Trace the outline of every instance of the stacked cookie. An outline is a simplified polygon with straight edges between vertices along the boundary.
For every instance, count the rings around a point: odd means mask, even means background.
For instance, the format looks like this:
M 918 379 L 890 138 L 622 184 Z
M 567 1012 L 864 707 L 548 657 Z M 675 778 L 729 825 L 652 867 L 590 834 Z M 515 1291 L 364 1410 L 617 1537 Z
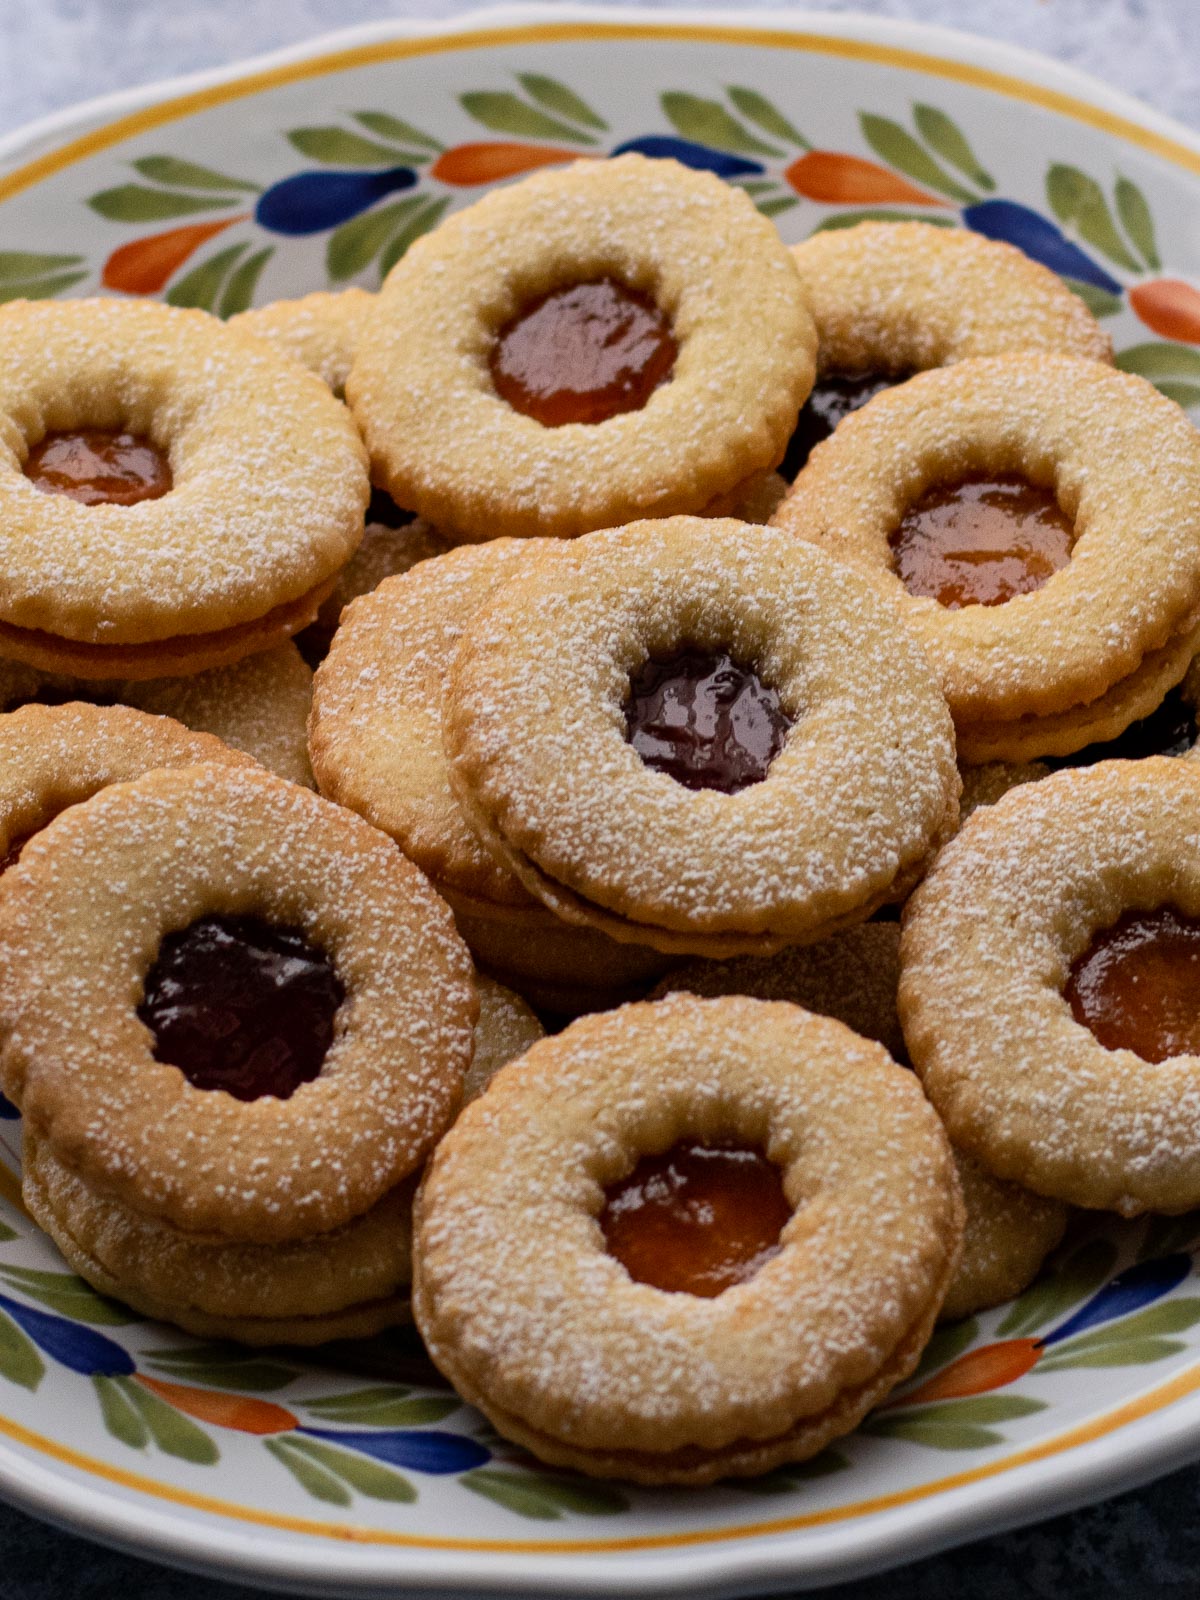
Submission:
M 505 1437 L 557 1465 L 652 1483 L 703 1484 L 805 1458 L 851 1427 L 914 1369 L 935 1323 L 997 1303 L 1028 1284 L 1078 1208 L 1177 1211 L 1200 1204 L 1194 1161 L 1200 943 L 1200 765 L 1157 754 L 1193 745 L 1200 618 L 1200 441 L 1175 404 L 1112 366 L 1108 339 L 1069 289 L 1009 247 L 919 224 L 862 224 L 787 249 L 747 196 L 709 174 L 632 155 L 538 174 L 463 209 L 409 250 L 378 294 L 313 295 L 234 319 L 131 303 L 17 304 L 1 311 L 0 804 L 0 1087 L 25 1114 L 25 1202 L 74 1268 L 101 1291 L 207 1337 L 312 1343 L 370 1333 L 412 1314 L 441 1370 Z

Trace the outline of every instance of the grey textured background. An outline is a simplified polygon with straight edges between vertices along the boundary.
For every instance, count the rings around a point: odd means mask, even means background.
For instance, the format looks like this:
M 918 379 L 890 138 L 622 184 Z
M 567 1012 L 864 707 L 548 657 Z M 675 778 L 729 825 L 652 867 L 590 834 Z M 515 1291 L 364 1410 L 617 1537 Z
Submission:
M 449 16 L 469 8 L 453 0 L 87 0 L 0 0 L 0 132 L 90 96 L 226 62 L 305 39 L 332 29 L 387 16 Z M 846 1600 L 1160 1600 L 1200 1596 L 1200 1467 L 1173 1475 L 1144 1490 L 1024 1531 L 986 1540 L 875 1579 L 820 1594 Z M 854 5 L 826 0 L 825 9 L 934 21 L 1037 49 L 1104 78 L 1194 126 L 1200 126 L 1200 0 L 858 0 Z M 143 1600 L 250 1600 L 262 1591 L 180 1576 L 155 1565 L 113 1555 L 0 1506 L 0 1600 L 102 1600 L 120 1594 Z

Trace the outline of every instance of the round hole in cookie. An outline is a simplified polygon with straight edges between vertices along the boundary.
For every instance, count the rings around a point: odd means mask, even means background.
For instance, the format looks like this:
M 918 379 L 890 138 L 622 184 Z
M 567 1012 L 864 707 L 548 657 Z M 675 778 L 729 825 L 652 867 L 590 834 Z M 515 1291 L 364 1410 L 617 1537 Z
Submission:
M 607 1188 L 599 1221 L 608 1253 L 621 1263 L 634 1280 L 668 1292 L 711 1298 L 750 1278 L 781 1249 L 780 1235 L 792 1212 L 784 1193 L 781 1171 L 759 1152 L 737 1144 L 684 1139 L 662 1154 L 643 1157 L 628 1176 Z
M 26 476 L 41 492 L 63 494 L 86 505 L 112 505 L 129 506 L 166 495 L 174 485 L 168 456 L 144 435 L 109 429 L 73 429 L 51 432 L 30 450 L 24 469 Z
M 251 917 L 211 914 L 164 938 L 146 979 L 138 1016 L 153 1033 L 155 1059 L 178 1067 L 196 1089 L 220 1089 L 245 1102 L 269 1095 L 284 1100 L 318 1075 L 333 1037 L 334 1019 L 346 992 L 327 957 L 309 944 L 302 933 Z
M 608 276 L 558 287 L 527 304 L 499 331 L 489 361 L 495 391 L 515 410 L 550 428 L 572 423 L 595 424 L 622 413 L 641 409 L 656 389 L 671 377 L 679 350 L 668 317 L 649 296 Z
M 805 465 L 812 450 L 831 435 L 844 418 L 884 391 L 906 380 L 913 373 L 903 372 L 892 375 L 870 372 L 856 374 L 832 372 L 818 379 L 800 414 L 778 472 L 788 482 L 792 482 Z
M 1085 1026 L 1105 1049 L 1127 1049 L 1154 1065 L 1176 1055 L 1200 1054 L 1200 919 L 1186 915 L 1173 906 L 1166 906 L 1150 911 L 1128 910 L 1113 925 L 1096 933 L 1086 949 L 1073 962 L 1063 993 L 1077 1022 Z
M 738 663 L 728 653 L 685 647 L 666 656 L 652 656 L 632 675 L 624 707 L 627 739 L 644 763 L 690 789 L 714 789 L 730 795 L 765 779 L 775 757 L 780 753 L 792 724 L 775 689 L 763 681 L 755 669 Z
M 936 599 L 945 609 L 954 610 L 977 604 L 993 606 L 1039 589 L 1069 561 L 1074 538 L 1074 524 L 1062 510 L 1052 490 L 1036 486 L 1016 474 L 981 474 L 930 487 L 906 512 L 889 540 L 897 574 L 912 595 Z

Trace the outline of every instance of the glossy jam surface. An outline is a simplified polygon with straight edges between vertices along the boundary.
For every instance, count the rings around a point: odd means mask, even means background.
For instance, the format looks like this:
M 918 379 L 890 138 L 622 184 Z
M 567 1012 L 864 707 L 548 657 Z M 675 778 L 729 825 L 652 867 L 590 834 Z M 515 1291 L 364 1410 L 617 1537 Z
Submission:
M 1200 919 L 1190 918 L 1170 906 L 1147 912 L 1126 912 L 1112 927 L 1100 932 L 1073 965 L 1064 992 L 1076 1020 L 1088 1028 L 1105 1049 L 1128 1049 L 1153 1064 L 1181 1054 L 1200 1054 Z
M 31 450 L 25 466 L 25 475 L 42 492 L 64 494 L 86 505 L 108 504 L 129 506 L 165 495 L 172 487 L 172 473 L 166 456 L 149 440 L 137 435 L 109 431 L 89 430 L 50 433 Z
M 758 1152 L 732 1145 L 683 1141 L 664 1154 L 642 1158 L 629 1176 L 608 1189 L 599 1220 L 608 1252 L 622 1264 L 633 1279 L 665 1291 L 710 1298 L 748 1279 L 780 1250 L 780 1233 L 791 1215 L 779 1169 Z
M 300 933 L 247 917 L 210 915 L 165 938 L 147 978 L 138 1016 L 155 1034 L 154 1058 L 178 1067 L 197 1089 L 220 1089 L 245 1102 L 269 1095 L 284 1099 L 317 1076 L 333 1037 L 334 1019 L 345 993 L 327 958 L 309 945 Z
M 627 738 L 644 763 L 691 789 L 709 788 L 732 794 L 764 779 L 784 743 L 791 724 L 774 689 L 764 684 L 753 669 L 741 666 L 726 655 L 689 649 L 662 660 L 649 659 L 632 678 L 625 708 Z
M 844 418 L 864 405 L 878 394 L 904 381 L 909 374 L 886 376 L 875 373 L 850 375 L 832 373 L 818 380 L 800 414 L 778 472 L 789 482 L 793 481 L 805 464 L 814 447 L 829 437 Z
M 932 488 L 907 512 L 891 540 L 896 571 L 911 594 L 932 598 L 951 611 L 975 604 L 997 605 L 1040 588 L 1069 561 L 1074 535 L 1072 523 L 1060 509 L 1051 491 L 1033 486 L 1017 476 L 971 477 L 955 484 Z
M 1063 758 L 1044 758 L 1051 767 L 1090 765 L 1097 761 L 1114 759 L 1131 760 L 1157 755 L 1177 757 L 1186 754 L 1196 743 L 1198 733 L 1195 708 L 1186 701 L 1181 690 L 1177 688 L 1170 691 L 1156 710 L 1147 717 L 1134 723 L 1115 739 L 1090 745 L 1079 751 Z
M 650 298 L 607 278 L 558 288 L 530 304 L 500 332 L 491 356 L 491 373 L 497 393 L 518 411 L 551 428 L 572 423 L 593 424 L 644 406 L 656 388 L 670 377 L 678 352 L 668 319 Z

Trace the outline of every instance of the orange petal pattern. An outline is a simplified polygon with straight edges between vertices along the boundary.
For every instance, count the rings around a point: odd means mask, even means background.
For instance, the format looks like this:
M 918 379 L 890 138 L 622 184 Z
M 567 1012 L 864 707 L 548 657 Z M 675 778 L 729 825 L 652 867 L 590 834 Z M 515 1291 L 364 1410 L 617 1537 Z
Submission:
M 949 203 L 923 190 L 886 168 L 866 159 L 834 151 L 810 150 L 801 156 L 786 169 L 784 177 L 794 190 L 807 199 L 826 204 L 870 205 L 900 203 L 945 207 Z
M 249 214 L 241 214 L 214 222 L 190 225 L 134 240 L 116 249 L 105 263 L 101 281 L 105 287 L 132 295 L 146 295 L 158 293 L 195 250 L 209 239 L 235 223 L 247 220 Z
M 582 152 L 575 150 L 500 141 L 464 143 L 443 152 L 429 169 L 434 177 L 447 184 L 464 187 L 478 186 L 498 181 L 546 166 L 556 165 L 585 158 Z
M 1130 303 L 1141 320 L 1155 333 L 1167 339 L 1200 345 L 1200 290 L 1179 279 L 1160 279 L 1136 286 L 1129 291 Z
M 1036 1365 L 1041 1353 L 1041 1342 L 1035 1339 L 1023 1338 L 1003 1341 L 966 1353 L 918 1388 L 888 1402 L 888 1406 L 910 1406 L 948 1399 L 963 1398 L 986 1393 L 1013 1383 L 1030 1371 Z
M 299 1426 L 297 1417 L 283 1407 L 252 1397 L 231 1394 L 159 1380 L 138 1372 L 133 1380 L 158 1396 L 172 1406 L 197 1420 L 255 1435 L 269 1435 L 289 1431 Z

